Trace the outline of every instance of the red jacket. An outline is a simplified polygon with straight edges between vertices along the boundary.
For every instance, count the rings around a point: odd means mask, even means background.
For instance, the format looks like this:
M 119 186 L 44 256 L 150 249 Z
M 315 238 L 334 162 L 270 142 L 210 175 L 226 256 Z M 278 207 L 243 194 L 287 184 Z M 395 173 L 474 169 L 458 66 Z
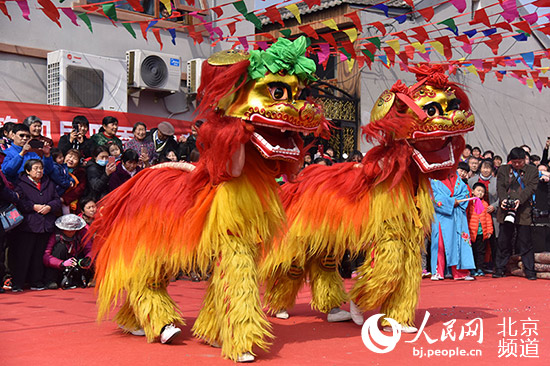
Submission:
M 474 209 L 475 205 L 474 201 L 471 201 L 467 208 L 467 216 L 470 234 L 470 236 L 472 243 L 475 242 L 477 236 L 479 224 L 481 222 L 482 229 L 483 233 L 483 239 L 488 239 L 494 232 L 492 219 L 491 214 L 487 213 L 488 203 L 482 199 L 481 203 L 482 202 L 484 209 L 481 214 L 477 214 Z

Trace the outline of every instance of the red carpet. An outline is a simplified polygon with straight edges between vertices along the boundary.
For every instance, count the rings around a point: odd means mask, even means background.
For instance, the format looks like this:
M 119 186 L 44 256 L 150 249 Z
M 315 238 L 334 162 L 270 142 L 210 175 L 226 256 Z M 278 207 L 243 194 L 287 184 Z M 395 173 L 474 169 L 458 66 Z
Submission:
M 290 311 L 291 318 L 287 320 L 272 319 L 275 337 L 270 353 L 258 352 L 257 364 L 282 365 L 414 365 L 548 365 L 550 356 L 550 309 L 549 305 L 550 281 L 541 280 L 533 281 L 515 277 L 496 279 L 486 277 L 470 283 L 449 280 L 434 282 L 423 279 L 420 302 L 417 312 L 417 327 L 421 324 L 426 311 L 431 313 L 424 332 L 437 342 L 430 345 L 423 334 L 415 343 L 404 343 L 414 339 L 414 335 L 403 334 L 395 349 L 385 354 L 377 354 L 367 349 L 361 340 L 361 328 L 352 323 L 327 323 L 324 315 L 309 309 L 309 291 L 304 289 L 300 294 L 296 307 Z M 95 297 L 92 289 L 58 290 L 0 294 L 0 365 L 66 366 L 73 365 L 230 365 L 234 363 L 219 358 L 219 350 L 206 345 L 190 335 L 190 328 L 199 311 L 206 284 L 178 281 L 171 284 L 170 292 L 182 309 L 188 325 L 183 328 L 183 334 L 171 345 L 147 344 L 144 338 L 122 334 L 112 322 L 95 323 Z M 466 336 L 459 341 L 460 331 L 468 321 L 478 316 L 483 319 L 483 342 L 478 344 L 479 337 Z M 479 348 L 482 356 L 456 356 L 452 358 L 441 356 L 423 357 L 413 356 L 413 350 L 428 352 L 454 350 L 458 348 L 468 352 Z M 457 338 L 441 340 L 441 334 L 445 327 L 444 323 L 456 319 L 453 327 Z M 512 331 L 517 331 L 517 336 L 499 335 L 504 317 L 512 321 Z M 499 340 L 511 345 L 499 359 Z M 538 335 L 526 336 L 529 327 L 536 323 Z M 538 353 L 538 358 L 520 357 L 526 355 Z M 366 317 L 377 313 L 369 312 Z

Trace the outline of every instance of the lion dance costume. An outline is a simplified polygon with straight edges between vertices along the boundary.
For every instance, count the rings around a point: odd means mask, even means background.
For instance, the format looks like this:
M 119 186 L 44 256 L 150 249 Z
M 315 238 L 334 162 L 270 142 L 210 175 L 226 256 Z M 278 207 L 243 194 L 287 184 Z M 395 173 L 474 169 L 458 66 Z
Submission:
M 201 158 L 194 170 L 172 164 L 145 170 L 106 197 L 100 204 L 99 215 L 90 230 L 95 233 L 96 273 L 98 300 L 98 318 L 104 318 L 121 297 L 123 302 L 114 319 L 127 330 L 143 329 L 149 342 L 153 341 L 167 324 L 183 322 L 180 312 L 166 290 L 170 278 L 183 268 L 197 268 L 205 272 L 212 265 L 213 271 L 203 306 L 192 329 L 195 335 L 211 344 L 221 344 L 223 357 L 240 361 L 243 354 L 249 356 L 244 360 L 253 360 L 253 347 L 267 348 L 271 330 L 260 303 L 257 262 L 262 251 L 268 250 L 273 236 L 284 225 L 285 217 L 278 193 L 277 175 L 296 173 L 302 155 L 303 142 L 298 133 L 323 132 L 327 127 L 321 109 L 314 102 L 298 99 L 309 80 L 313 80 L 314 62 L 304 56 L 307 41 L 302 37 L 293 42 L 282 38 L 266 51 L 228 51 L 214 54 L 203 65 L 197 118 L 205 120 L 198 133 L 197 145 Z
M 293 307 L 298 290 L 309 276 L 312 295 L 312 307 L 325 312 L 340 305 L 347 298 L 342 281 L 337 271 L 337 264 L 348 247 L 354 253 L 362 251 L 367 258 L 358 271 L 358 275 L 350 294 L 352 305 L 363 311 L 380 307 L 380 311 L 401 324 L 403 331 L 414 331 L 414 315 L 419 293 L 423 241 L 434 215 L 429 178 L 442 179 L 455 170 L 464 145 L 463 134 L 473 129 L 474 119 L 466 94 L 440 70 L 424 66 L 410 69 L 416 73 L 418 81 L 415 85 L 408 87 L 400 81 L 380 96 L 371 112 L 371 122 L 362 129 L 367 141 L 378 144 L 368 151 L 361 164 L 345 163 L 329 166 L 311 165 L 302 172 L 294 183 L 283 185 L 282 198 L 289 225 L 288 231 L 274 251 L 263 263 L 262 276 L 267 284 L 265 298 L 272 313 Z

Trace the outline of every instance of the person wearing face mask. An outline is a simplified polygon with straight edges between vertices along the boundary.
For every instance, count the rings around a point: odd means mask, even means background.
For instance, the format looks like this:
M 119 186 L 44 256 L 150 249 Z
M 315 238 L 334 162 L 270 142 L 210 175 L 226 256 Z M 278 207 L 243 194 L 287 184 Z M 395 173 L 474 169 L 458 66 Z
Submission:
M 134 135 L 134 138 L 128 141 L 124 146 L 125 150 L 131 149 L 135 151 L 139 154 L 139 164 L 142 168 L 150 165 L 155 154 L 154 143 L 150 140 L 146 139 L 147 133 L 146 125 L 142 122 L 137 122 L 133 127 L 132 131 Z
M 494 278 L 500 278 L 505 276 L 505 271 L 512 252 L 514 234 L 517 234 L 517 243 L 518 253 L 522 259 L 526 278 L 530 280 L 536 280 L 536 273 L 534 267 L 534 252 L 531 240 L 531 227 L 532 222 L 531 211 L 531 201 L 537 187 L 539 179 L 537 168 L 526 163 L 525 159 L 527 155 L 526 151 L 519 146 L 511 150 L 508 156 L 508 164 L 500 166 L 497 175 L 497 191 L 500 204 L 497 214 L 497 218 L 500 225 L 500 229 L 496 251 Z
M 118 121 L 115 117 L 109 116 L 105 116 L 102 121 L 102 126 L 98 133 L 94 134 L 90 139 L 94 145 L 94 152 L 95 150 L 95 146 L 103 146 L 108 144 L 109 142 L 114 143 L 122 150 L 123 146 L 122 142 L 116 135 L 118 128 Z
M 93 156 L 93 160 L 88 163 L 86 169 L 87 179 L 86 190 L 84 195 L 92 197 L 95 201 L 99 201 L 104 196 L 108 193 L 109 176 L 116 170 L 116 165 L 114 161 L 109 162 L 109 154 L 106 146 L 98 146 L 95 150 Z
M 70 175 L 73 179 L 75 183 L 72 187 L 68 188 L 61 198 L 63 205 L 62 210 L 64 214 L 72 213 L 76 213 L 78 209 L 78 201 L 84 194 L 86 187 L 87 177 L 85 168 L 80 165 L 81 152 L 75 149 L 71 149 L 66 153 L 65 160 L 65 164 L 67 167 Z
M 130 179 L 142 169 L 138 166 L 139 160 L 139 155 L 134 150 L 130 149 L 123 152 L 121 159 L 122 163 L 117 165 L 115 172 L 110 176 L 108 185 L 110 193 L 112 191 Z

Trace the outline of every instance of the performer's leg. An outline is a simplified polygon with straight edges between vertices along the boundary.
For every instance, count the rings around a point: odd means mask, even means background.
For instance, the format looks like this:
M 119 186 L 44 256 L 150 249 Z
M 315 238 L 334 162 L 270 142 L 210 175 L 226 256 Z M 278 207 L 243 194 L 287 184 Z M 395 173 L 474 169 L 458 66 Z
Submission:
M 416 332 L 415 323 L 415 311 L 418 301 L 421 280 L 421 276 L 418 274 L 421 268 L 421 254 L 420 241 L 416 242 L 411 241 L 406 243 L 400 243 L 406 247 L 403 253 L 403 260 L 401 268 L 395 267 L 393 271 L 402 273 L 400 278 L 398 284 L 383 303 L 380 312 L 386 314 L 386 316 L 395 320 L 400 324 L 407 327 L 402 329 L 405 332 Z M 384 319 L 381 324 L 386 325 Z M 397 245 L 394 241 L 391 245 Z
M 316 258 L 310 261 L 310 265 L 308 270 L 309 274 L 312 297 L 311 305 L 313 309 L 326 313 L 341 306 L 347 299 L 347 295 L 344 288 L 342 279 L 337 269 L 337 264 L 333 256 L 327 256 L 323 258 Z
M 128 307 L 123 307 L 114 320 L 128 329 L 133 329 L 140 328 L 144 330 L 148 342 L 152 342 L 158 337 L 165 326 L 175 323 L 179 323 L 184 324 L 184 321 L 175 302 L 170 297 L 167 292 L 167 287 L 169 282 L 167 278 L 160 280 L 149 280 L 146 286 L 133 286 L 127 290 L 127 303 Z M 135 326 L 139 323 L 139 327 Z
M 395 240 L 391 240 L 388 236 L 375 244 L 367 251 L 365 262 L 359 269 L 357 279 L 349 295 L 351 300 L 363 311 L 373 309 L 383 304 L 391 293 L 400 285 L 403 274 L 404 260 L 404 252 L 403 243 Z M 416 277 L 419 281 L 420 276 L 417 271 L 414 275 L 407 274 Z M 418 271 L 418 266 L 413 269 Z
M 219 318 L 220 326 L 220 340 L 222 344 L 222 356 L 234 360 L 238 360 L 240 356 L 248 352 L 253 354 L 254 345 L 266 350 L 269 345 L 265 338 L 271 338 L 270 325 L 263 311 L 260 301 L 258 279 L 257 259 L 258 243 L 246 243 L 232 235 L 231 239 L 221 245 L 221 254 L 218 266 L 214 271 L 212 278 L 212 284 L 215 288 L 215 297 L 213 298 L 215 311 L 212 315 Z M 194 326 L 194 332 L 206 339 L 211 338 L 203 327 L 205 320 Z
M 284 271 L 280 269 L 274 271 L 274 275 L 265 279 L 265 284 L 264 301 L 269 309 L 269 313 L 276 314 L 284 310 L 288 310 L 294 307 L 297 295 L 305 280 L 305 272 L 303 267 L 293 263 L 289 271 Z
M 223 277 L 223 274 L 220 274 L 220 268 L 219 263 L 214 266 L 203 304 L 198 316 L 192 328 L 192 330 L 195 336 L 202 339 L 210 345 L 221 345 L 220 335 L 220 331 L 221 323 L 220 325 L 221 314 L 219 314 L 216 305 L 216 300 L 220 295 L 216 292 L 217 284 L 213 281 L 219 281 L 220 277 Z

